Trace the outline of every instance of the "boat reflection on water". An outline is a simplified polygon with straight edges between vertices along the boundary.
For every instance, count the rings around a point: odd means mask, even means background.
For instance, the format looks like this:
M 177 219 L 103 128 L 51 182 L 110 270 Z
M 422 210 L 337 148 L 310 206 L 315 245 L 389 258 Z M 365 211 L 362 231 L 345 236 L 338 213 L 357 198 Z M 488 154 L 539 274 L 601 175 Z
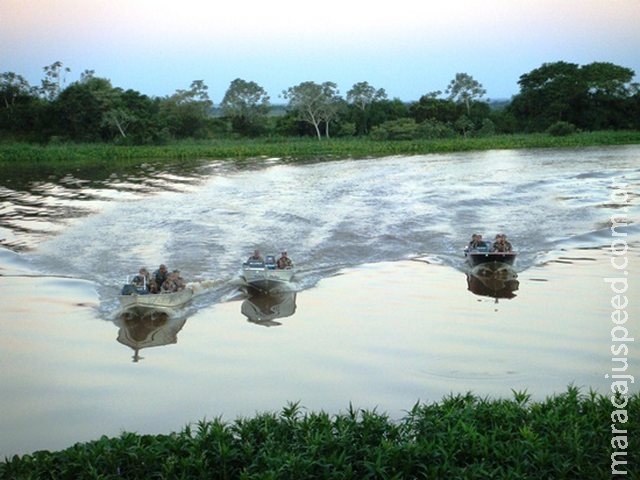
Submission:
M 269 293 L 265 293 L 254 289 L 250 289 L 248 298 L 244 300 L 241 306 L 241 313 L 247 317 L 248 321 L 267 327 L 282 325 L 276 319 L 292 316 L 295 312 L 296 308 L 296 292 L 290 291 L 273 291 Z
M 132 358 L 135 363 L 144 358 L 140 356 L 140 349 L 177 343 L 177 335 L 186 322 L 186 316 L 177 315 L 169 310 L 134 308 L 121 312 L 114 322 L 120 327 L 118 332 L 117 341 L 132 348 L 134 352 Z
M 510 299 L 516 296 L 514 292 L 518 290 L 519 284 L 516 271 L 508 264 L 497 262 L 479 264 L 472 268 L 467 274 L 467 281 L 468 289 L 476 295 L 494 298 L 496 304 L 501 299 Z

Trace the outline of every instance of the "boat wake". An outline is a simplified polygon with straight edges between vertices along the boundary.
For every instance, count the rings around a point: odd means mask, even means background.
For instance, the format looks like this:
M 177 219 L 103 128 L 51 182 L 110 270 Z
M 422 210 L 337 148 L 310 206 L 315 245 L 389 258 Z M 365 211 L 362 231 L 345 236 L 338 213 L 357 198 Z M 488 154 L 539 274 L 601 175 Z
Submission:
M 513 268 L 519 272 L 562 256 L 564 250 L 604 248 L 611 243 L 611 216 L 626 213 L 628 242 L 640 240 L 639 197 L 629 195 L 629 204 L 623 208 L 610 202 L 612 180 L 624 178 L 630 192 L 640 189 L 640 172 L 637 168 L 637 147 L 616 149 L 479 152 L 293 164 L 274 161 L 245 168 L 232 164 L 195 171 L 186 189 L 146 188 L 143 194 L 116 195 L 123 178 L 94 185 L 91 200 L 106 194 L 105 200 L 94 204 L 63 183 L 51 186 L 65 193 L 57 198 L 56 210 L 79 212 L 75 218 L 52 226 L 45 239 L 20 227 L 50 211 L 48 196 L 52 189 L 30 191 L 33 214 L 15 210 L 13 236 L 27 237 L 22 244 L 34 247 L 23 256 L 36 274 L 64 276 L 94 282 L 109 315 L 114 311 L 112 303 L 122 285 L 112 280 L 123 273 L 164 263 L 181 270 L 185 280 L 191 280 L 195 295 L 191 304 L 204 305 L 245 296 L 238 264 L 257 248 L 265 252 L 288 251 L 296 267 L 295 291 L 312 288 L 320 281 L 346 269 L 379 262 L 414 260 L 448 266 L 465 273 L 470 269 L 462 252 L 472 233 L 481 233 L 488 239 L 499 233 L 507 234 L 518 256 Z M 16 265 L 15 259 L 0 257 L 0 264 Z M 150 215 L 160 204 L 167 215 Z

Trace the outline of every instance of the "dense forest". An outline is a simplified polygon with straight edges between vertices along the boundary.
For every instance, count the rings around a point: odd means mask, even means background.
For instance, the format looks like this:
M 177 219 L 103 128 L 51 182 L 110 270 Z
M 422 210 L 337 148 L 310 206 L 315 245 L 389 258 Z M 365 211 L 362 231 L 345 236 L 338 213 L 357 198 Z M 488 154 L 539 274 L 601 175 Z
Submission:
M 182 139 L 313 136 L 320 140 L 330 137 L 364 136 L 386 140 L 427 139 L 492 135 L 497 133 L 548 132 L 554 135 L 565 135 L 578 131 L 640 129 L 640 86 L 633 82 L 635 71 L 605 61 L 582 65 L 562 61 L 544 64 L 519 78 L 519 92 L 510 99 L 502 102 L 488 102 L 483 85 L 467 73 L 457 73 L 444 90 L 426 93 L 414 103 L 388 98 L 384 89 L 374 87 L 365 81 L 354 84 L 342 97 L 335 82 L 305 82 L 282 91 L 280 104 L 273 104 L 266 91 L 254 81 L 234 79 L 218 105 L 210 99 L 207 86 L 203 80 L 194 80 L 189 87 L 162 98 L 148 96 L 135 90 L 114 87 L 108 79 L 96 76 L 93 70 L 85 70 L 78 80 L 67 85 L 65 79 L 70 70 L 59 61 L 43 68 L 43 78 L 39 86 L 31 86 L 22 75 L 12 72 L 0 73 L 0 140 L 46 143 L 75 142 L 101 142 L 132 145 L 163 144 Z

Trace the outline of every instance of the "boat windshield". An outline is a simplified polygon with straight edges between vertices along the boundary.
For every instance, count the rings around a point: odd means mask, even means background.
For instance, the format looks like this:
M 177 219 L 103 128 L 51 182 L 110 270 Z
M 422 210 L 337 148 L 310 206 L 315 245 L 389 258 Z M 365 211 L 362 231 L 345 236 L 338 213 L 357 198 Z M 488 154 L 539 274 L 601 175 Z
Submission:
M 267 255 L 264 261 L 256 260 L 249 260 L 242 265 L 249 268 L 262 269 L 276 269 L 276 260 L 274 255 Z
M 488 252 L 489 250 L 489 246 L 487 242 L 483 242 L 481 243 L 472 249 L 472 251 L 483 252 Z

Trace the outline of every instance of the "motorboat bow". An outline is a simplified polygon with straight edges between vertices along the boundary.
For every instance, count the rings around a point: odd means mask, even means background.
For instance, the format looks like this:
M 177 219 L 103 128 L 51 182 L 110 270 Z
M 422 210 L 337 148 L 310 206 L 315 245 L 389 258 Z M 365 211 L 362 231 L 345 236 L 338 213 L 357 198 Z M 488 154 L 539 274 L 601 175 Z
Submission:
M 277 267 L 275 256 L 271 255 L 267 255 L 263 261 L 250 260 L 242 264 L 242 276 L 247 285 L 260 291 L 264 292 L 268 292 L 279 289 L 286 288 L 293 278 L 295 272 L 293 268 L 289 268 L 281 269 Z
M 514 264 L 517 254 L 516 252 L 505 252 L 491 251 L 490 246 L 485 242 L 484 244 L 474 248 L 465 248 L 464 254 L 471 267 L 473 267 L 488 263 L 498 263 L 510 265 Z
M 189 286 L 174 292 L 150 293 L 148 286 L 144 281 L 140 284 L 133 282 L 136 276 L 134 275 L 128 277 L 119 297 L 120 304 L 123 309 L 129 309 L 134 307 L 152 309 L 172 309 L 180 307 L 190 301 L 194 294 L 193 289 Z

